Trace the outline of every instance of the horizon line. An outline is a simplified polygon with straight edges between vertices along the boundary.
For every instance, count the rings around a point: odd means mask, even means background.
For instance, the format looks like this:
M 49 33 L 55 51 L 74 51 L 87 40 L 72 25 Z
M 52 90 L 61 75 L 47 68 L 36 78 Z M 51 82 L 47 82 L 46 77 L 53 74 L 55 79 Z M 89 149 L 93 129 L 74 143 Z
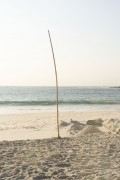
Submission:
M 58 87 L 120 87 L 120 85 L 61 85 Z M 0 85 L 0 87 L 57 87 L 54 85 L 47 85 L 49 86 L 45 85 Z

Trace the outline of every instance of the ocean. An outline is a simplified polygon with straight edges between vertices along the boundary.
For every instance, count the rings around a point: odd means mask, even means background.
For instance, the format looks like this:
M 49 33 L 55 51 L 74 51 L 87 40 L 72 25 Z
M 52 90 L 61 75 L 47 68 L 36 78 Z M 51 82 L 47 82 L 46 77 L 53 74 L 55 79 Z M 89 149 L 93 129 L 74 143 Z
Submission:
M 120 88 L 102 87 L 59 87 L 59 109 L 62 111 L 110 111 L 108 110 L 119 111 L 120 109 Z M 13 86 L 5 87 L 1 86 L 0 89 L 0 113 L 9 112 L 20 112 L 51 111 L 55 111 L 56 109 L 56 91 L 55 87 L 17 87 Z

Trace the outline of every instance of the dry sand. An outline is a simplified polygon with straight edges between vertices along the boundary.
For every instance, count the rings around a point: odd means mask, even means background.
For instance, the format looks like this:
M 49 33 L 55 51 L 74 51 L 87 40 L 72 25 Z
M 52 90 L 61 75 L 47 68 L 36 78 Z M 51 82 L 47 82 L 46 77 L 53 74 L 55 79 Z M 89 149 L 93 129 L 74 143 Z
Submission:
M 28 113 L 22 114 L 16 114 L 4 115 L 0 115 L 0 141 L 5 140 L 19 140 L 36 139 L 40 139 L 56 137 L 57 136 L 56 117 L 56 113 L 54 112 L 43 112 L 39 113 L 34 113 L 36 114 L 31 113 L 27 114 Z M 61 112 L 60 115 L 60 122 L 63 121 L 69 122 L 70 120 L 71 119 L 79 121 L 82 123 L 86 123 L 87 120 L 95 119 L 100 118 L 105 119 L 116 118 L 120 119 L 120 112 L 102 112 L 98 111 L 100 112 Z M 68 128 L 61 128 L 61 137 L 67 137 L 71 135 L 67 129 Z
M 106 131 L 100 132 L 105 129 L 101 127 L 97 131 L 97 127 L 87 126 L 82 130 L 78 134 L 76 137 L 70 134 L 70 128 L 75 129 L 71 125 L 75 125 L 73 121 L 68 127 L 61 127 L 60 131 L 63 138 L 59 139 L 55 138 L 51 138 L 57 136 L 56 125 L 56 113 L 40 113 L 38 114 L 32 114 L 10 115 L 0 115 L 0 120 L 0 180 L 21 180 L 19 179 L 34 180 L 46 179 L 55 180 L 63 179 L 74 180 L 120 180 L 120 135 L 111 133 Z M 88 120 L 99 118 L 105 119 L 116 118 L 120 119 L 120 112 L 62 112 L 60 115 L 60 120 L 70 123 L 70 119 L 77 120 L 79 122 L 84 123 Z M 47 138 L 49 139 L 42 139 Z
M 55 138 L 43 140 L 18 141 L 4 141 L 0 143 L 0 180 L 12 180 L 23 179 L 32 180 L 49 179 L 53 179 L 60 180 L 58 179 L 79 180 L 77 179 L 84 180 L 120 180 L 120 135 L 104 134 L 100 134 L 96 133 L 97 134 L 89 134 L 81 136 L 78 138 L 65 138 L 59 139 Z

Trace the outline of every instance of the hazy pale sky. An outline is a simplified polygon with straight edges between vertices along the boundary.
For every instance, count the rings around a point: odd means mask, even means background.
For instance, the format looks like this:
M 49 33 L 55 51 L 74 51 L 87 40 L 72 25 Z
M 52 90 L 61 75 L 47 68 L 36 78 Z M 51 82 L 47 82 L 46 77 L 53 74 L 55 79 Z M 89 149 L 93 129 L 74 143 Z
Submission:
M 0 0 L 0 85 L 17 85 L 50 86 L 55 85 L 54 67 L 47 30 L 49 29 L 51 33 L 55 54 L 58 72 L 59 85 L 64 86 L 103 86 L 111 86 L 120 85 L 120 0 Z

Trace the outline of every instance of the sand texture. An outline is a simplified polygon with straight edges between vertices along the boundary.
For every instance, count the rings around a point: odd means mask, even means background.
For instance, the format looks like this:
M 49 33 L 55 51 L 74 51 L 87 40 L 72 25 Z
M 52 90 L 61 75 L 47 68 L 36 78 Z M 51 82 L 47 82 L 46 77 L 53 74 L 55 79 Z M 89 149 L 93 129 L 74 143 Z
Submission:
M 90 180 L 120 180 L 120 136 L 111 134 L 101 134 L 97 133 L 95 134 L 91 134 L 83 135 L 79 137 L 71 138 L 66 138 L 58 139 L 56 138 L 40 140 L 16 141 L 6 141 L 0 142 L 0 180 L 11 180 L 24 179 L 29 180 L 50 179 L 54 179 L 59 180 L 57 179 Z
M 0 141 L 6 140 L 10 141 L 15 140 L 39 139 L 40 139 L 56 137 L 57 135 L 56 114 L 55 112 L 40 112 L 42 113 L 37 113 L 33 114 L 33 113 L 18 114 L 4 115 L 0 115 Z M 106 120 L 105 126 L 106 127 L 104 130 L 106 131 L 110 130 L 111 131 L 113 127 L 112 124 L 114 123 L 106 121 L 112 119 L 110 118 L 116 119 L 114 118 L 120 119 L 120 112 L 116 112 L 112 111 L 107 112 L 103 111 L 105 112 L 60 112 L 60 125 L 63 121 L 68 124 L 68 126 L 60 127 L 60 132 L 62 137 L 70 137 L 68 136 L 73 135 L 79 130 L 83 128 L 80 125 L 78 130 L 78 122 L 85 124 L 88 120 L 93 120 L 98 118 L 102 118 L 102 120 Z M 71 118 L 73 121 L 77 121 L 77 124 L 73 122 L 71 122 Z M 103 127 L 102 126 L 102 131 L 103 129 Z
M 72 112 L 64 112 L 60 114 L 60 134 L 62 138 L 56 138 L 57 134 L 56 121 L 56 117 L 55 113 L 28 114 L 14 115 L 0 115 L 0 180 L 39 180 L 43 179 L 56 180 L 62 179 L 71 180 L 120 180 L 120 112 L 78 112 L 80 113 Z

